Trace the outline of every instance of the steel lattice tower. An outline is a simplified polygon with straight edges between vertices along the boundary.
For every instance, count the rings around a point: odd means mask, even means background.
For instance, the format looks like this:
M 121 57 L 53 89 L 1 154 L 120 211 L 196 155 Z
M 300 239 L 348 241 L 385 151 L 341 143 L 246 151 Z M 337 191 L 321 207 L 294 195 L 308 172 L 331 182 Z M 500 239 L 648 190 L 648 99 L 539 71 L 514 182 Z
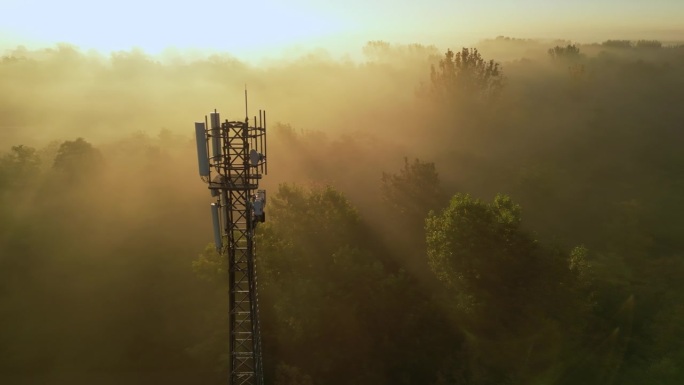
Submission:
M 208 185 L 211 195 L 218 200 L 211 205 L 217 251 L 228 260 L 229 300 L 229 352 L 230 356 L 229 385 L 263 385 L 263 366 L 262 361 L 254 235 L 257 223 L 265 221 L 263 209 L 266 202 L 265 191 L 259 189 L 259 181 L 266 172 L 266 113 L 259 110 L 259 118 L 255 117 L 251 126 L 247 116 L 244 121 L 221 121 L 219 112 L 213 111 L 205 122 L 195 123 L 200 176 Z

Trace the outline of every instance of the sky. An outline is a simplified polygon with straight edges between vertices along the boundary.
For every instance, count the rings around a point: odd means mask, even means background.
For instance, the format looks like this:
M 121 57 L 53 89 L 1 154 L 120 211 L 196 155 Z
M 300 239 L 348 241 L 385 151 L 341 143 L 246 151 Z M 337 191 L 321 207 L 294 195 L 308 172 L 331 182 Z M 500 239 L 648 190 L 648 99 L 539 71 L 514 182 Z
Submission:
M 589 42 L 622 38 L 626 39 L 653 38 L 664 40 L 684 40 L 684 0 L 467 0 L 374 0 L 291 0 L 287 1 L 265 0 L 202 0 L 186 1 L 102 0 L 98 1 L 66 0 L 0 0 L 0 48 L 9 49 L 21 44 L 31 48 L 51 46 L 57 43 L 68 43 L 84 49 L 108 52 L 140 48 L 151 54 L 159 53 L 169 48 L 225 51 L 240 57 L 262 56 L 299 47 L 307 49 L 324 48 L 333 53 L 342 53 L 360 49 L 368 40 L 383 40 L 394 43 L 412 43 L 433 44 L 441 47 L 452 43 L 473 44 L 479 40 L 503 35 L 522 38 L 568 39 L 580 42 Z

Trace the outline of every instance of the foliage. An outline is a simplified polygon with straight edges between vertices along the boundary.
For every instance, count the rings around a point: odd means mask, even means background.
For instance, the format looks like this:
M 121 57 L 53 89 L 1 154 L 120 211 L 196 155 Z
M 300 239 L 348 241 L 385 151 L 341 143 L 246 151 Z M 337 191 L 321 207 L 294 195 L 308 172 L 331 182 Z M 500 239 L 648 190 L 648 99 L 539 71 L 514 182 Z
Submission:
M 632 48 L 633 46 L 632 42 L 629 40 L 607 40 L 602 43 L 602 46 L 613 48 Z
M 438 174 L 434 163 L 415 159 L 411 162 L 405 157 L 403 168 L 396 174 L 382 172 L 381 183 L 381 197 L 398 215 L 416 219 L 421 223 L 428 211 L 436 209 L 441 206 L 444 195 L 441 189 Z
M 560 46 L 556 46 L 548 50 L 548 54 L 552 59 L 556 60 L 575 61 L 581 58 L 580 50 L 578 46 L 574 44 L 569 44 L 564 47 Z
M 437 68 L 433 65 L 430 72 L 431 86 L 430 91 L 432 95 L 441 100 L 487 100 L 498 95 L 504 84 L 504 78 L 500 64 L 492 60 L 486 61 L 476 48 L 464 48 L 458 52 L 448 50 L 439 62 Z
M 80 179 L 87 176 L 92 176 L 93 173 L 102 166 L 103 161 L 101 153 L 88 142 L 81 138 L 71 141 L 65 141 L 60 145 L 53 163 L 53 169 L 68 177 L 70 179 Z
M 440 280 L 461 293 L 471 293 L 470 297 L 462 305 L 464 309 L 472 308 L 478 298 L 486 298 L 490 295 L 475 295 L 481 291 L 500 290 L 509 292 L 510 288 L 504 275 L 508 274 L 518 278 L 530 263 L 529 259 L 533 258 L 534 242 L 517 231 L 520 225 L 520 207 L 516 205 L 507 197 L 497 196 L 493 204 L 489 205 L 465 195 L 456 195 L 451 201 L 449 206 L 442 216 L 431 215 L 426 222 L 428 245 L 428 255 L 431 267 Z
M 340 365 L 351 359 L 343 354 L 356 343 L 358 355 L 368 355 L 370 346 L 361 343 L 365 320 L 357 299 L 365 293 L 378 291 L 377 285 L 382 285 L 382 265 L 366 251 L 355 248 L 362 236 L 358 214 L 342 194 L 330 187 L 308 189 L 284 184 L 269 198 L 268 209 L 269 220 L 259 232 L 259 267 L 264 309 L 269 309 L 263 324 L 274 327 L 275 337 L 265 339 L 265 344 L 289 357 L 289 362 L 320 378 L 336 379 Z M 324 335 L 328 340 L 328 346 L 313 348 Z M 331 308 L 324 304 L 331 302 L 337 305 Z M 318 361 L 321 365 L 310 365 Z
M 207 245 L 203 251 L 191 264 L 195 274 L 206 281 L 215 282 L 224 282 L 227 275 L 227 260 L 220 255 L 216 250 L 216 246 L 212 243 Z
M 506 196 L 498 195 L 492 203 L 485 203 L 469 196 L 458 194 L 453 197 L 448 207 L 440 214 L 431 213 L 426 222 L 427 249 L 430 266 L 438 279 L 444 283 L 452 303 L 454 316 L 469 337 L 467 346 L 471 356 L 469 368 L 476 383 L 487 383 L 491 381 L 530 381 L 556 375 L 558 361 L 566 359 L 568 354 L 577 348 L 577 336 L 581 335 L 587 304 L 582 289 L 589 273 L 585 249 L 577 248 L 570 255 L 541 245 L 521 229 L 521 208 Z M 539 340 L 546 340 L 545 347 L 537 346 Z
M 662 48 L 662 42 L 661 42 L 657 40 L 639 40 L 635 43 L 636 48 L 657 49 Z
M 0 191 L 19 185 L 25 186 L 29 184 L 37 178 L 40 171 L 41 160 L 35 148 L 20 145 L 18 146 L 12 146 L 10 153 L 3 155 L 0 159 Z
M 223 56 L 157 62 L 140 51 L 103 57 L 66 46 L 45 50 L 14 49 L 0 63 L 0 112 L 2 116 L 0 177 L 0 383 L 224 383 L 227 360 L 227 329 L 225 261 L 210 245 L 209 195 L 197 179 L 195 145 L 186 125 L 232 86 L 240 90 L 252 77 L 265 106 L 278 105 L 277 119 L 287 123 L 270 126 L 267 222 L 257 228 L 257 261 L 267 383 L 340 384 L 683 384 L 683 334 L 684 178 L 681 123 L 684 119 L 683 47 L 640 43 L 584 44 L 568 50 L 569 43 L 500 38 L 478 44 L 478 50 L 506 67 L 506 89 L 493 101 L 477 83 L 491 62 L 475 60 L 471 49 L 463 65 L 463 50 L 450 58 L 433 58 L 433 47 L 371 43 L 364 64 L 316 54 L 263 69 Z M 426 80 L 437 98 L 415 99 L 414 86 Z M 143 130 L 167 127 L 158 137 Z

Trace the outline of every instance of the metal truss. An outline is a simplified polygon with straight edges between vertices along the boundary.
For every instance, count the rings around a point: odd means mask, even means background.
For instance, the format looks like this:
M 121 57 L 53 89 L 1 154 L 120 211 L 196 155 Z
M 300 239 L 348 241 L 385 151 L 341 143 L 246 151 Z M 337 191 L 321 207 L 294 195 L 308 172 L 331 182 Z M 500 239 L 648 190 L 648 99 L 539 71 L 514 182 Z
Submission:
M 228 258 L 229 291 L 230 369 L 229 385 L 263 385 L 263 369 L 259 315 L 257 274 L 254 237 L 254 232 L 259 219 L 254 215 L 253 204 L 258 193 L 259 181 L 266 170 L 266 145 L 265 112 L 260 111 L 258 120 L 254 116 L 254 125 L 250 127 L 248 118 L 243 121 L 229 121 L 219 122 L 219 114 L 215 112 L 211 114 L 211 126 L 205 121 L 206 152 L 213 148 L 212 155 L 209 159 L 209 173 L 205 176 L 212 194 L 218 198 L 217 203 L 221 237 L 217 242 L 217 249 Z

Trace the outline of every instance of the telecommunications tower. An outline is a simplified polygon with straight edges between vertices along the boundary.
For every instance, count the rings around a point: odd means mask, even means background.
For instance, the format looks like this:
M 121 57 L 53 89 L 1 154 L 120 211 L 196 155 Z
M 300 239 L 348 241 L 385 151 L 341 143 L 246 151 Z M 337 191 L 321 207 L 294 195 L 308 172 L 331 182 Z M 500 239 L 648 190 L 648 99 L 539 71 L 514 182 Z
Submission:
M 251 126 L 247 109 L 247 93 L 245 90 L 245 121 L 221 121 L 218 111 L 211 112 L 204 122 L 195 122 L 200 177 L 207 183 L 212 197 L 216 197 L 216 202 L 211 204 L 215 245 L 220 255 L 228 259 L 229 299 L 229 385 L 263 385 L 263 367 L 262 362 L 254 236 L 257 224 L 265 220 L 264 208 L 266 201 L 265 190 L 259 190 L 259 180 L 267 173 L 266 156 L 266 112 L 260 110 L 258 118 L 254 116 Z

